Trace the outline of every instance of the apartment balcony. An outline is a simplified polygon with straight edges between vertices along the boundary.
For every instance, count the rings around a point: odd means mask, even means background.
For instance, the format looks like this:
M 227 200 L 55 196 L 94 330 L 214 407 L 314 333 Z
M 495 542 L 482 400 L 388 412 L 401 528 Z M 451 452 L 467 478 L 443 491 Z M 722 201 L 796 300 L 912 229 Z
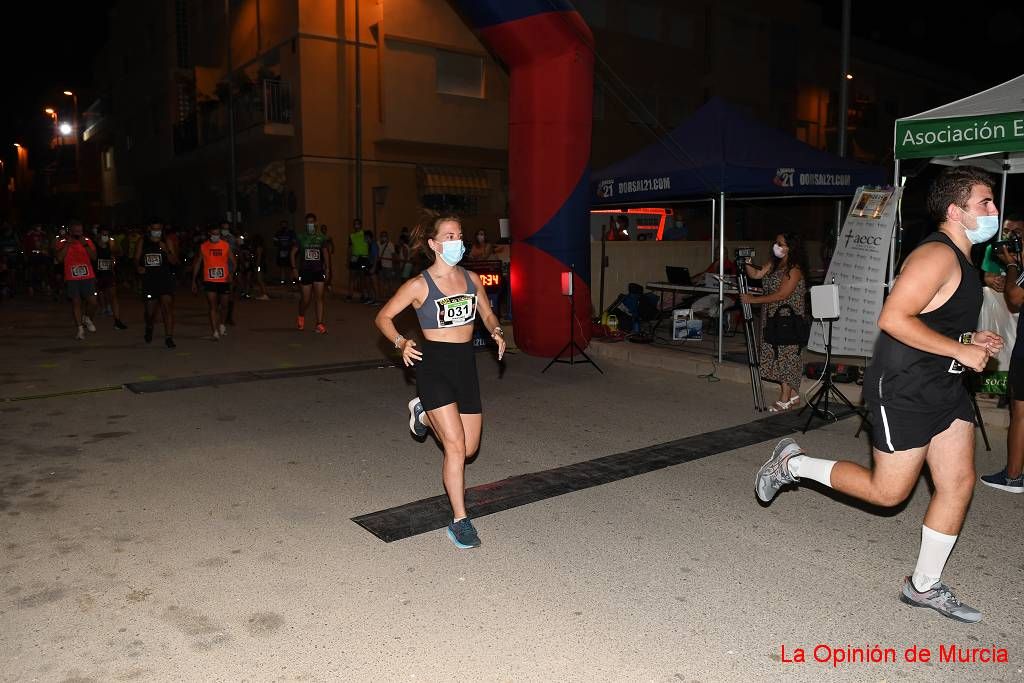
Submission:
M 289 82 L 264 78 L 238 90 L 234 98 L 234 119 L 236 140 L 256 136 L 294 136 L 293 114 Z M 198 104 L 196 112 L 190 117 L 174 125 L 174 137 L 175 153 L 180 156 L 201 147 L 226 139 L 229 133 L 228 108 L 226 102 L 219 100 L 209 100 Z

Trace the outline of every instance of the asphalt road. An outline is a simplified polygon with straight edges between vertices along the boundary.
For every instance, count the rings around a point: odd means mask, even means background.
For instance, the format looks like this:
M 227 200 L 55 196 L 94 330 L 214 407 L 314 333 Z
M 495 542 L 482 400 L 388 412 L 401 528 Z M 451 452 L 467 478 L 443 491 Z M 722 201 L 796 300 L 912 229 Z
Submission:
M 387 344 L 370 327 L 375 308 L 331 301 L 327 337 L 293 330 L 294 300 L 243 301 L 227 341 L 208 343 L 201 304 L 181 295 L 177 350 L 143 343 L 137 303 L 126 302 L 129 331 L 117 332 L 101 317 L 100 331 L 76 343 L 66 307 L 44 302 L 3 304 L 0 316 L 0 681 L 352 680 L 617 681 L 1024 680 L 1024 613 L 1017 589 L 1024 578 L 1024 551 L 1018 537 L 1024 499 L 980 486 L 944 578 L 986 616 L 978 626 L 960 624 L 897 602 L 898 588 L 916 560 L 929 483 L 923 477 L 908 504 L 893 511 L 870 510 L 810 485 L 785 491 L 767 508 L 753 497 L 752 477 L 774 442 L 769 439 L 719 453 L 706 433 L 722 430 L 756 434 L 747 386 L 601 360 L 604 376 L 584 365 L 540 371 L 547 360 L 510 352 L 503 370 L 486 351 L 477 355 L 486 415 L 482 450 L 467 469 L 467 485 L 500 489 L 505 479 L 693 437 L 691 461 L 525 504 L 476 519 L 483 547 L 459 552 L 438 529 L 386 544 L 351 518 L 441 494 L 439 447 L 410 438 L 404 405 L 416 390 L 404 372 L 387 364 Z M 798 437 L 812 455 L 868 461 L 869 450 L 850 419 Z M 816 646 L 894 649 L 897 663 L 818 663 L 812 654 Z M 1005 648 L 1008 663 L 942 663 L 939 647 Z M 120 385 L 190 377 L 195 387 L 137 395 Z M 1002 467 L 1005 431 L 994 429 L 994 451 L 977 453 L 979 472 Z M 217 374 L 274 369 L 286 372 L 235 383 L 195 380 Z M 933 650 L 931 663 L 906 662 L 903 653 L 912 645 Z M 366 368 L 302 373 L 302 368 L 358 362 Z M 807 663 L 787 662 L 802 647 Z

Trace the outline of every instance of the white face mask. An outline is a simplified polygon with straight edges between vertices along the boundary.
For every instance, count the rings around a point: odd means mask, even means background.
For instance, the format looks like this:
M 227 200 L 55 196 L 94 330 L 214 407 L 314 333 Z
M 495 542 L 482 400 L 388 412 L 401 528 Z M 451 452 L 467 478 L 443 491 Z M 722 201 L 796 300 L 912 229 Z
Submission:
M 209 239 L 212 243 L 216 243 L 220 241 L 220 235 L 215 233 L 210 235 L 209 234 Z
M 160 239 L 162 235 L 162 231 L 160 230 L 150 230 L 150 235 L 152 239 Z
M 101 242 L 105 244 L 109 242 L 110 238 L 108 235 L 101 235 L 100 238 Z
M 976 228 L 970 228 L 962 222 L 957 221 L 964 229 L 969 240 L 973 244 L 980 244 L 986 242 L 994 236 L 999 230 L 999 215 L 982 215 L 975 217 Z M 969 212 L 961 209 L 961 212 L 965 215 L 974 215 Z
M 785 257 L 788 252 L 788 248 L 781 246 L 777 244 L 773 244 L 773 253 L 777 259 L 781 259 Z

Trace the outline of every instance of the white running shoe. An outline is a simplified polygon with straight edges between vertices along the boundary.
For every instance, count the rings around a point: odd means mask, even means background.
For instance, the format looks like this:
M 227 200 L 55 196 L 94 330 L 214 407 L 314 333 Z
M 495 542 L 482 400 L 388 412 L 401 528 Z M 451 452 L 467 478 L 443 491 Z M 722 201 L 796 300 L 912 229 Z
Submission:
M 81 325 L 77 326 L 77 331 L 75 337 L 76 340 L 84 340 L 85 334 L 84 327 Z
M 226 325 L 222 323 L 222 324 L 219 325 L 219 329 L 218 329 L 220 337 L 226 337 L 227 335 L 227 329 Z
M 92 333 L 96 332 L 96 328 L 93 322 L 89 316 L 83 316 L 82 320 L 84 326 L 88 331 Z

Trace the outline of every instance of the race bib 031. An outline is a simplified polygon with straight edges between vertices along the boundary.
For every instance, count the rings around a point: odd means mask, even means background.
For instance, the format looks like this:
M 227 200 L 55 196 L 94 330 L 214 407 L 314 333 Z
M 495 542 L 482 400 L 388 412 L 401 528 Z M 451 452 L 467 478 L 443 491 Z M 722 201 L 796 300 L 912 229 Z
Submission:
M 440 328 L 460 326 L 471 323 L 475 320 L 476 306 L 476 295 L 467 293 L 449 296 L 434 301 L 437 308 L 438 324 Z

